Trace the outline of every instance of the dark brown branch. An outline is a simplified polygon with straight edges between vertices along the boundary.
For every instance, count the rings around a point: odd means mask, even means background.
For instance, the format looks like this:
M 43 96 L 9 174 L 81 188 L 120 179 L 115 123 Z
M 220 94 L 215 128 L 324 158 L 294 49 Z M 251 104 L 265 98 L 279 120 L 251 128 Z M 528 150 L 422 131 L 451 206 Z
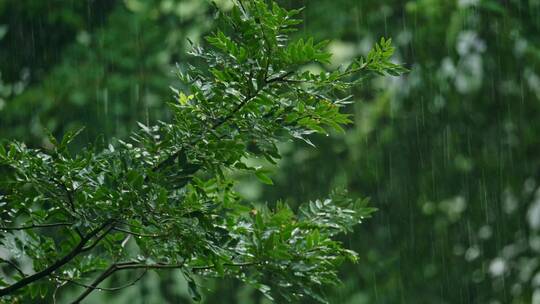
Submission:
M 34 282 L 50 275 L 55 271 L 71 261 L 74 258 L 81 253 L 85 251 L 85 244 L 97 235 L 104 229 L 111 225 L 114 221 L 107 221 L 101 225 L 97 228 L 93 230 L 87 235 L 83 238 L 81 238 L 80 242 L 70 252 L 60 259 L 48 267 L 43 270 L 31 275 L 24 278 L 11 285 L 4 288 L 0 289 L 0 297 L 10 294 Z
M 118 270 L 115 265 L 117 264 L 113 264 L 94 280 L 80 296 L 71 303 L 79 303 L 85 298 L 92 292 L 97 289 L 98 285 L 103 281 L 109 277 L 111 275 Z
M 183 267 L 183 264 L 173 265 L 163 265 L 161 264 L 149 265 L 132 262 L 125 262 L 123 263 L 119 263 L 113 264 L 94 280 L 91 284 L 86 287 L 87 289 L 78 297 L 71 303 L 79 303 L 95 290 L 99 290 L 99 284 L 101 283 L 117 271 L 121 270 L 130 269 L 145 269 L 145 273 L 149 269 L 156 269 L 155 265 L 162 265 L 163 267 L 158 268 L 165 268 L 165 266 L 172 266 L 168 268 L 179 268 Z
M 71 304 L 75 304 L 79 303 L 95 290 L 103 290 L 97 286 L 101 283 L 109 277 L 116 272 L 121 270 L 136 269 L 145 269 L 146 272 L 149 269 L 159 270 L 160 269 L 177 269 L 185 267 L 185 263 L 175 264 L 146 264 L 135 262 L 123 262 L 121 263 L 117 263 L 112 265 L 108 268 L 100 275 L 89 285 L 84 287 L 88 288 L 76 299 Z M 260 264 L 260 262 L 248 262 L 246 263 L 229 263 L 223 264 L 223 266 L 234 267 L 245 267 L 252 266 Z M 215 265 L 210 265 L 208 266 L 199 266 L 191 267 L 192 270 L 206 270 L 215 268 Z M 134 285 L 137 282 L 132 282 Z
M 65 226 L 72 226 L 73 224 L 74 223 L 63 222 L 62 223 L 58 223 L 40 224 L 34 224 L 26 226 L 16 227 L 0 227 L 0 230 L 12 231 L 15 230 L 26 230 L 40 228 L 49 228 Z
M 78 212 L 76 210 L 73 198 L 73 194 L 68 188 L 66 184 L 59 179 L 55 178 L 56 177 L 51 177 L 52 182 L 56 184 L 61 190 L 65 192 L 67 198 L 67 202 L 69 206 L 69 208 L 73 213 L 74 214 L 78 214 Z
M 212 127 L 212 129 L 216 130 L 218 128 L 226 122 L 235 116 L 239 111 L 256 97 L 260 91 L 259 89 L 254 95 L 248 96 L 237 105 L 229 114 L 219 121 L 215 123 Z
M 74 199 L 72 191 L 68 189 L 68 187 L 64 184 L 62 182 L 63 189 L 66 193 L 66 194 L 68 201 L 69 205 L 73 212 L 77 214 L 78 213 L 76 210 Z
M 111 222 L 110 225 L 105 232 L 104 232 L 95 239 L 93 243 L 83 248 L 82 247 L 82 251 L 87 251 L 92 249 L 105 237 L 109 234 L 109 232 L 113 230 L 114 228 L 114 222 Z

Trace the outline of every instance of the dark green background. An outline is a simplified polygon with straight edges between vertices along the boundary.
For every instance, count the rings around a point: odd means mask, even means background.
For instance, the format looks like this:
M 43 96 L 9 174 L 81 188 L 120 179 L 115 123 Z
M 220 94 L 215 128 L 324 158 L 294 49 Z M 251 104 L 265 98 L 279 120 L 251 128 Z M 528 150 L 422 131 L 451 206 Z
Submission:
M 334 187 L 345 187 L 355 196 L 368 196 L 379 211 L 352 234 L 343 237 L 343 242 L 360 253 L 361 261 L 342 270 L 343 285 L 328 290 L 331 303 L 540 303 L 540 196 L 537 190 L 540 182 L 540 0 L 293 0 L 279 2 L 287 7 L 305 7 L 302 17 L 306 20 L 298 34 L 333 40 L 330 46 L 336 66 L 366 52 L 380 36 L 391 37 L 398 49 L 395 59 L 412 70 L 404 77 L 373 79 L 352 92 L 357 102 L 348 109 L 356 122 L 343 134 L 313 138 L 317 150 L 301 143 L 285 143 L 281 148 L 286 156 L 273 176 L 277 185 L 264 187 L 245 177 L 239 190 L 247 199 L 259 201 L 288 200 L 292 204 L 327 195 Z M 45 128 L 58 135 L 76 126 L 87 126 L 76 145 L 80 146 L 100 140 L 126 136 L 139 122 L 167 119 L 164 103 L 171 98 L 170 85 L 177 85 L 173 72 L 175 63 L 186 63 L 187 38 L 196 41 L 212 28 L 212 9 L 205 0 L 0 0 L 0 138 L 24 140 L 29 146 L 48 146 Z M 114 301 L 121 303 L 189 303 L 184 283 L 173 273 L 159 277 L 155 274 L 146 277 L 141 284 L 116 295 L 94 294 L 87 303 Z M 202 282 L 208 288 L 205 303 L 263 303 L 263 297 L 234 281 Z M 228 1 L 216 1 L 226 9 Z M 68 290 L 60 299 L 69 298 Z

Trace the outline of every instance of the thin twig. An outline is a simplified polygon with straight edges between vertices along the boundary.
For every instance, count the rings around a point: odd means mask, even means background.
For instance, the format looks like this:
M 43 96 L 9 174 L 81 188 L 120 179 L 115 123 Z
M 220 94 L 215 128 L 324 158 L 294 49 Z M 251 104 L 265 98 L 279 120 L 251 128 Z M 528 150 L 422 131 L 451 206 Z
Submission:
M 68 263 L 73 259 L 80 254 L 85 251 L 85 247 L 86 243 L 96 236 L 104 229 L 114 221 L 107 221 L 87 234 L 86 237 L 82 238 L 76 246 L 68 253 L 64 256 L 48 267 L 39 272 L 35 273 L 20 280 L 15 283 L 4 288 L 0 289 L 0 297 L 10 294 L 34 282 L 50 275 L 55 271 Z
M 73 224 L 74 223 L 62 222 L 61 223 L 57 223 L 39 224 L 32 224 L 27 226 L 15 227 L 1 227 L 0 225 L 0 230 L 12 231 L 13 230 L 26 230 L 40 228 L 48 228 L 66 226 L 72 226 Z
M 262 263 L 258 261 L 256 262 L 236 263 L 224 263 L 223 266 L 232 267 L 246 267 L 253 266 L 261 264 Z M 207 270 L 212 269 L 217 267 L 214 265 L 209 265 L 207 266 L 197 266 L 191 267 L 191 269 L 196 271 L 203 270 Z
M 147 273 L 147 269 L 144 269 L 141 273 L 136 279 L 129 283 L 117 287 L 107 288 L 88 285 L 68 278 L 64 278 L 57 276 L 52 276 L 56 279 L 70 283 L 81 287 L 88 288 L 101 291 L 106 291 L 111 292 L 120 290 L 134 285 L 143 278 L 146 273 Z
M 115 272 L 117 271 L 117 270 L 114 263 L 113 265 L 112 265 L 108 268 L 99 276 L 94 280 L 80 296 L 75 299 L 72 303 L 79 303 L 98 287 L 99 284 Z
M 0 262 L 5 263 L 9 265 L 17 271 L 23 278 L 27 276 L 26 275 L 20 268 L 20 267 L 13 262 L 9 260 L 1 258 L 0 257 Z
M 170 234 L 147 234 L 139 233 L 116 227 L 114 227 L 113 230 L 114 230 L 132 235 L 142 237 L 165 237 L 169 235 Z
M 284 74 L 280 76 L 277 76 L 273 78 L 269 79 L 266 80 L 266 83 L 271 83 L 281 81 L 291 81 L 285 77 L 289 76 L 294 73 L 293 71 L 289 71 Z
M 82 248 L 82 251 L 87 251 L 93 249 L 102 239 L 108 235 L 110 231 L 114 229 L 114 221 L 109 223 L 110 226 L 100 235 L 96 238 L 92 244 Z
M 156 270 L 163 269 L 177 269 L 185 267 L 185 263 L 175 264 L 163 264 L 159 263 L 153 264 L 148 264 L 136 262 L 122 262 L 113 264 L 108 268 L 100 275 L 89 285 L 85 286 L 87 289 L 78 297 L 71 304 L 75 304 L 79 303 L 91 293 L 95 290 L 102 290 L 98 287 L 100 283 L 116 272 L 121 270 L 136 269 L 146 269 L 144 270 L 152 269 Z M 226 263 L 222 266 L 235 267 L 245 267 L 257 265 L 262 262 L 248 262 L 246 263 Z M 211 265 L 207 266 L 195 266 L 190 268 L 196 271 L 201 270 L 205 270 L 212 269 L 216 267 L 215 265 Z

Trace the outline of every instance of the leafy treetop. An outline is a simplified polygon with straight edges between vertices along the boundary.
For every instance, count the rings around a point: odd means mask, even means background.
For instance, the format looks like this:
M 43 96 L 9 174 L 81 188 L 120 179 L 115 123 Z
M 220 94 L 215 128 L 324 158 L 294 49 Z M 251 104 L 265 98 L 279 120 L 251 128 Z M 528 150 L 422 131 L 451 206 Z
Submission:
M 142 124 L 128 141 L 119 141 L 105 149 L 90 147 L 75 155 L 68 150 L 69 143 L 80 131 L 67 133 L 60 142 L 51 137 L 54 148 L 47 150 L 28 149 L 23 143 L 15 142 L 0 146 L 0 166 L 9 173 L 1 185 L 0 207 L 0 249 L 10 254 L 2 260 L 14 271 L 0 277 L 0 298 L 9 301 L 54 295 L 64 284 L 83 286 L 83 291 L 73 302 L 78 303 L 94 290 L 115 290 L 135 284 L 136 280 L 118 288 L 99 288 L 102 282 L 118 271 L 134 271 L 138 279 L 150 270 L 178 269 L 185 276 L 193 299 L 201 299 L 194 277 L 233 277 L 254 286 L 271 299 L 290 300 L 306 296 L 325 302 L 321 287 L 338 281 L 337 268 L 344 259 L 355 261 L 357 255 L 332 238 L 338 233 L 345 233 L 374 211 L 362 200 L 354 200 L 338 193 L 325 200 L 310 201 L 296 213 L 281 201 L 272 208 L 245 203 L 234 190 L 235 180 L 230 176 L 237 171 L 251 171 L 262 183 L 272 184 L 265 170 L 248 166 L 248 158 L 262 158 L 274 164 L 280 156 L 276 144 L 294 137 L 311 144 L 307 135 L 342 129 L 350 120 L 341 110 L 351 97 L 342 96 L 350 87 L 371 74 L 398 75 L 404 68 L 389 61 L 393 51 L 389 40 L 382 39 L 366 57 L 359 58 L 347 67 L 328 72 L 315 73 L 301 68 L 307 64 L 329 63 L 331 55 L 325 51 L 327 42 L 314 43 L 313 39 L 290 41 L 288 36 L 301 21 L 295 18 L 299 10 L 287 11 L 276 4 L 258 0 L 238 1 L 231 11 L 218 13 L 221 29 L 206 38 L 208 47 L 194 46 L 191 54 L 209 65 L 206 71 L 189 66 L 179 70 L 178 75 L 185 85 L 181 90 L 173 88 L 175 100 L 169 104 L 173 118 L 172 122 L 160 122 L 152 126 Z M 31 261 L 30 266 L 22 267 L 25 261 Z

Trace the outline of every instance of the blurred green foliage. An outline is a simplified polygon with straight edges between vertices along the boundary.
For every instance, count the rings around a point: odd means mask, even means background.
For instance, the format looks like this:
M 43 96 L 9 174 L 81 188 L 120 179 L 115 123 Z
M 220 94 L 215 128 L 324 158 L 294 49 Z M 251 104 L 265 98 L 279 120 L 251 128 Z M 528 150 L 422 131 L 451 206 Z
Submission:
M 336 45 L 346 49 L 350 56 L 363 51 L 363 46 L 381 34 L 393 37 L 399 46 L 402 61 L 410 64 L 411 73 L 398 82 L 376 81 L 364 91 L 354 94 L 364 99 L 351 110 L 357 117 L 355 127 L 338 141 L 324 138 L 315 144 L 327 150 L 293 149 L 278 185 L 264 196 L 270 198 L 287 193 L 295 200 L 305 199 L 338 184 L 371 197 L 380 211 L 368 230 L 349 240 L 356 250 L 365 254 L 358 268 L 344 271 L 350 278 L 344 288 L 336 291 L 336 303 L 493 303 L 531 303 L 534 291 L 538 286 L 537 232 L 530 219 L 538 217 L 536 194 L 539 175 L 539 115 L 538 66 L 539 62 L 540 3 L 533 1 L 374 1 L 352 4 L 348 1 L 333 1 L 323 8 L 310 2 L 307 6 L 308 31 L 328 37 L 335 31 L 343 31 L 342 39 Z M 380 93 L 375 96 L 368 95 L 371 88 L 380 88 Z M 335 20 L 349 19 L 348 26 L 338 25 Z M 339 160 L 329 156 L 340 152 Z M 334 14 L 327 14 L 333 8 Z
M 97 27 L 82 26 L 76 30 L 69 44 L 62 48 L 55 39 L 41 40 L 41 44 L 28 46 L 8 37 L 11 29 L 15 26 L 5 25 L 8 33 L 0 43 L 10 46 L 11 54 L 3 56 L 7 61 L 0 71 L 9 71 L 14 66 L 24 72 L 20 80 L 4 79 L 6 87 L 15 87 L 19 83 L 28 84 L 27 78 L 39 78 L 39 84 L 30 87 L 22 93 L 15 89 L 0 102 L 2 117 L 0 135 L 7 138 L 26 139 L 36 145 L 48 145 L 45 128 L 56 134 L 62 134 L 68 129 L 82 125 L 87 126 L 85 141 L 94 139 L 100 135 L 126 136 L 136 121 L 148 121 L 164 117 L 163 103 L 169 100 L 170 92 L 169 87 L 174 81 L 173 67 L 176 62 L 186 63 L 185 48 L 188 36 L 195 41 L 206 31 L 212 19 L 206 3 L 198 1 L 152 1 L 126 0 L 117 4 L 108 11 L 95 16 L 107 15 Z M 105 9 L 93 1 L 79 1 L 80 5 L 59 5 L 65 9 L 59 12 L 53 7 L 40 7 L 36 14 L 53 14 L 62 16 L 54 28 L 38 27 L 44 31 L 53 33 L 61 32 L 68 36 L 73 30 L 72 19 L 84 19 L 87 13 Z M 55 63 L 42 59 L 43 63 L 34 65 L 34 59 L 17 50 L 28 48 L 38 53 L 35 57 L 43 58 L 42 52 L 61 54 L 62 60 Z M 24 24 L 37 18 L 30 14 L 26 20 L 22 17 L 17 21 Z M 8 16 L 15 7 L 7 6 L 3 12 Z M 18 57 L 18 61 L 10 61 L 10 57 Z M 41 76 L 43 68 L 49 71 Z M 86 9 L 78 11 L 81 4 Z M 31 8 L 34 1 L 27 1 Z M 24 38 L 30 38 L 27 33 Z
M 359 100 L 348 110 L 355 116 L 355 124 L 342 136 L 315 139 L 316 150 L 305 145 L 280 147 L 287 155 L 272 187 L 258 188 L 247 178 L 241 190 L 252 198 L 267 202 L 281 197 L 296 203 L 317 197 L 339 184 L 362 196 L 369 195 L 379 212 L 344 242 L 361 253 L 359 266 L 343 268 L 344 282 L 343 287 L 332 291 L 334 303 L 539 303 L 540 299 L 540 234 L 540 201 L 537 190 L 540 180 L 540 4 L 539 0 L 304 0 L 280 2 L 289 7 L 304 7 L 305 31 L 319 39 L 332 39 L 329 48 L 334 54 L 333 65 L 345 64 L 356 55 L 365 53 L 379 36 L 392 37 L 398 46 L 399 60 L 407 63 L 411 72 L 398 80 L 378 79 L 351 93 Z M 163 100 L 167 98 L 170 79 L 167 73 L 171 64 L 186 60 L 173 55 L 181 52 L 186 37 L 194 37 L 210 28 L 207 7 L 202 4 L 186 16 L 175 16 L 179 6 L 195 7 L 204 1 L 139 1 L 118 1 L 107 14 L 106 21 L 93 29 L 81 28 L 62 49 L 61 56 L 47 67 L 47 72 L 29 86 L 19 86 L 15 93 L 2 93 L 6 87 L 29 82 L 25 77 L 4 78 L 0 95 L 0 137 L 30 139 L 34 145 L 46 144 L 40 126 L 62 133 L 69 124 L 89 125 L 88 140 L 101 133 L 122 136 L 132 121 L 159 118 Z M 207 303 L 257 303 L 261 301 L 248 289 L 236 289 L 235 281 L 213 287 L 207 298 Z M 3 58 L 19 58 L 17 48 L 2 56 L 0 71 L 19 70 L 8 66 L 17 62 Z M 0 43 L 3 52 L 10 28 L 0 25 L 0 29 L 8 29 Z M 60 52 L 54 44 L 38 46 L 46 50 Z M 176 36 L 177 41 L 168 45 L 168 35 Z M 154 297 L 157 292 L 147 288 L 143 292 Z M 31 76 L 34 67 L 27 63 Z M 165 49 L 168 55 L 158 56 Z

